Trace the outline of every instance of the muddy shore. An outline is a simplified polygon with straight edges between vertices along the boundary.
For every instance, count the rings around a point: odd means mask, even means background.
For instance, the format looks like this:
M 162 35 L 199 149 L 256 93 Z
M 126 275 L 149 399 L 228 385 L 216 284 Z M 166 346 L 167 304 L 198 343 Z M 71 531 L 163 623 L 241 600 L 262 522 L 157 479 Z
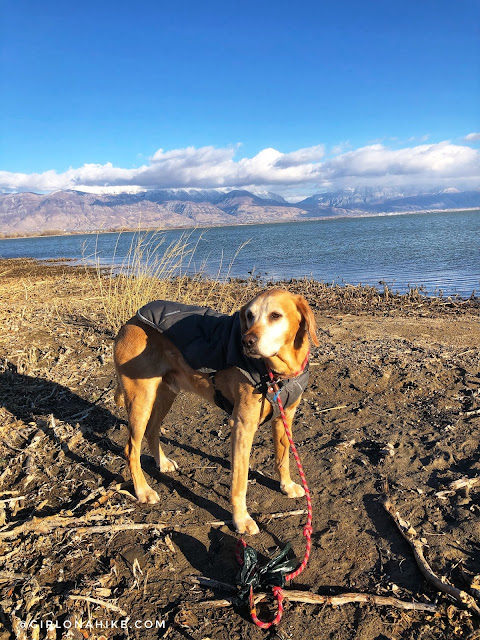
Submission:
M 229 522 L 229 436 L 226 415 L 195 397 L 179 396 L 165 422 L 161 437 L 166 453 L 180 465 L 177 473 L 167 475 L 156 472 L 146 448 L 142 460 L 147 477 L 162 499 L 159 505 L 141 507 L 132 499 L 130 477 L 122 454 L 126 438 L 125 413 L 113 403 L 112 329 L 104 319 L 94 279 L 85 269 L 23 260 L 3 260 L 0 269 L 0 638 L 62 638 L 69 631 L 71 638 L 121 638 L 128 637 L 219 640 L 269 637 L 252 624 L 245 608 L 204 606 L 199 603 L 232 595 L 226 589 L 200 586 L 191 579 L 200 576 L 233 585 L 238 571 L 235 549 L 237 537 Z M 310 487 L 314 508 L 312 556 L 305 570 L 289 588 L 325 595 L 356 592 L 438 605 L 436 614 L 368 603 L 339 606 L 287 603 L 278 632 L 282 638 L 359 640 L 480 639 L 480 617 L 438 592 L 422 575 L 410 547 L 381 503 L 386 482 L 399 514 L 415 528 L 434 573 L 465 591 L 480 589 L 480 459 L 480 301 L 428 299 L 419 295 L 395 296 L 357 287 L 341 289 L 301 280 L 286 286 L 305 295 L 315 312 L 321 345 L 312 351 L 311 381 L 294 424 L 294 436 Z M 270 428 L 265 424 L 257 432 L 252 453 L 248 505 L 260 522 L 261 534 L 248 540 L 261 556 L 270 557 L 290 541 L 298 559 L 304 556 L 303 515 L 286 512 L 305 509 L 304 499 L 290 500 L 280 493 L 274 477 Z M 246 283 L 231 282 L 228 294 L 233 300 L 244 296 Z M 36 620 L 42 628 L 22 630 L 22 624 Z M 258 606 L 262 616 L 268 618 L 270 607 Z M 59 627 L 47 632 L 48 619 Z M 83 630 L 73 628 L 82 619 Z

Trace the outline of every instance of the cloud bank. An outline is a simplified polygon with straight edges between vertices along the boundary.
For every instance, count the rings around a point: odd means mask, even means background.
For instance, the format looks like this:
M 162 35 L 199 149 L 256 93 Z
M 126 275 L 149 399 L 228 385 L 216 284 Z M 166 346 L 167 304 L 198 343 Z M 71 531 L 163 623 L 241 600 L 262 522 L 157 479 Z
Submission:
M 121 168 L 111 164 L 88 164 L 59 173 L 53 170 L 29 174 L 0 171 L 0 191 L 35 191 L 46 192 L 61 189 L 93 190 L 106 188 L 129 189 L 196 188 L 268 188 L 287 193 L 303 189 L 335 188 L 351 184 L 399 185 L 404 184 L 442 185 L 478 188 L 480 172 L 480 151 L 466 144 L 462 145 L 444 142 L 393 149 L 378 143 L 347 151 L 339 147 L 333 148 L 329 156 L 322 144 L 286 153 L 267 147 L 254 156 L 237 158 L 239 148 L 190 147 L 165 151 L 161 148 L 151 157 L 149 163 L 137 168 Z M 466 138 L 473 143 L 478 134 L 469 134 Z

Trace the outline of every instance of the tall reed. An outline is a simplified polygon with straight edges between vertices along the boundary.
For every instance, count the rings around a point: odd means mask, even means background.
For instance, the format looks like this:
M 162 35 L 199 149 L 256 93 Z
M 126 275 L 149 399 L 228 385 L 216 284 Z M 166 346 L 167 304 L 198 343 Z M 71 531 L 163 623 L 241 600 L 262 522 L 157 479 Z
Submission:
M 145 304 L 153 299 L 165 299 L 204 306 L 213 306 L 221 312 L 229 313 L 238 308 L 260 289 L 258 279 L 252 277 L 240 283 L 231 279 L 230 274 L 234 260 L 244 245 L 238 248 L 233 259 L 224 269 L 222 256 L 215 277 L 208 277 L 208 259 L 194 269 L 193 264 L 196 249 L 202 238 L 202 233 L 195 239 L 192 231 L 188 231 L 169 243 L 166 234 L 160 231 L 149 232 L 137 231 L 133 236 L 125 256 L 121 261 L 117 259 L 121 234 L 118 235 L 113 253 L 107 265 L 98 252 L 98 237 L 93 258 L 94 265 L 92 282 L 99 302 L 102 319 L 106 329 L 115 332 Z

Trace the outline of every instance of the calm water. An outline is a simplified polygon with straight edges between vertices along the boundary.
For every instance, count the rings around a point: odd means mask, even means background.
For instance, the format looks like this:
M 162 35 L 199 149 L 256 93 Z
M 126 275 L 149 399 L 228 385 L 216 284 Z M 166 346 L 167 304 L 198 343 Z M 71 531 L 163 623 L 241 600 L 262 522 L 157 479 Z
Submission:
M 470 296 L 474 290 L 480 291 L 480 211 L 392 216 L 214 228 L 189 232 L 189 244 L 196 247 L 188 267 L 191 272 L 202 269 L 209 275 L 216 275 L 220 268 L 223 275 L 246 277 L 251 271 L 266 278 L 285 279 L 312 276 L 319 281 L 380 286 L 382 282 L 401 292 L 414 285 L 424 286 L 430 295 L 441 289 L 445 295 Z M 74 236 L 0 240 L 0 258 L 14 257 L 90 259 L 97 254 L 103 263 L 122 262 L 132 242 L 133 233 Z M 166 231 L 164 247 L 187 232 L 183 231 Z M 240 245 L 247 243 L 235 257 Z

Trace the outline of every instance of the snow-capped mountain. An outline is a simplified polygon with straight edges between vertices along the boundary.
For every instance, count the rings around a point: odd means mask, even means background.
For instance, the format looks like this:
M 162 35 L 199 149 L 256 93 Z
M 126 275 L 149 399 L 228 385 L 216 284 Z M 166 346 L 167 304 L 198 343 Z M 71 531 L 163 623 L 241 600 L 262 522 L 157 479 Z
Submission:
M 243 189 L 181 189 L 153 190 L 130 193 L 96 193 L 70 190 L 53 192 L 49 194 L 21 193 L 0 194 L 0 235 L 36 234 L 49 231 L 72 232 L 114 229 L 162 228 L 291 221 L 337 216 L 403 213 L 436 210 L 480 209 L 480 190 L 462 191 L 452 187 L 426 193 L 412 189 L 354 188 L 314 194 L 296 203 L 287 202 L 283 197 L 271 192 L 262 191 L 254 192 Z

